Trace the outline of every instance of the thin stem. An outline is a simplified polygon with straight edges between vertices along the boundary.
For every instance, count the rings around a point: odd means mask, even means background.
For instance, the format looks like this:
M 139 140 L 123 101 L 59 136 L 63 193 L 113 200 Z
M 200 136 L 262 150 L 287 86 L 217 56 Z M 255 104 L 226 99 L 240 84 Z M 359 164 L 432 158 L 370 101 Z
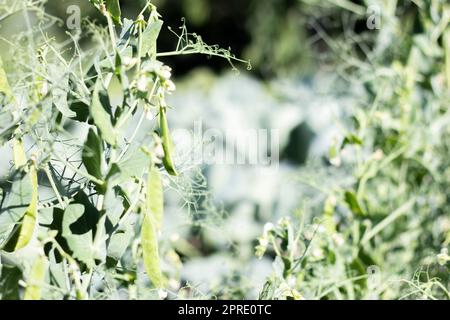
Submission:
M 63 159 L 56 153 L 54 153 L 54 156 L 60 161 L 64 163 L 71 169 L 75 172 L 81 175 L 87 179 L 97 184 L 101 185 L 105 184 L 103 183 L 105 182 L 91 175 L 90 174 L 79 169 L 74 166 L 69 162 Z
M 385 228 L 392 223 L 397 219 L 408 212 L 411 209 L 415 202 L 415 199 L 411 199 L 405 203 L 389 215 L 372 229 L 364 235 L 361 241 L 361 245 L 365 244 L 378 234 Z
M 49 165 L 47 165 L 47 166 L 44 170 L 46 174 L 52 188 L 57 198 L 60 205 L 64 210 L 65 206 L 65 205 L 60 194 L 53 178 L 51 173 L 49 169 Z

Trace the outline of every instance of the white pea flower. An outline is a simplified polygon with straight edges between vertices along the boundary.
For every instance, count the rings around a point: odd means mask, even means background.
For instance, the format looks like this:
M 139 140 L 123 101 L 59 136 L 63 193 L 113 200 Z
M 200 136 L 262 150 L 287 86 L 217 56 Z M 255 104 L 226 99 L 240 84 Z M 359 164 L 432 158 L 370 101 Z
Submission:
M 147 77 L 143 76 L 141 76 L 138 80 L 136 86 L 138 90 L 142 92 L 146 92 L 148 87 L 148 81 Z
M 343 236 L 337 233 L 334 233 L 332 236 L 332 238 L 334 242 L 337 246 L 342 246 L 345 242 L 344 238 L 342 237 Z
M 163 300 L 167 298 L 168 294 L 167 291 L 163 290 L 164 289 L 160 289 L 159 288 L 158 293 L 159 298 Z
M 168 66 L 162 66 L 160 70 L 160 75 L 163 79 L 167 80 L 171 78 L 172 74 L 171 73 L 172 69 Z
M 450 262 L 450 256 L 448 254 L 448 249 L 446 248 L 442 248 L 440 254 L 437 255 L 437 257 L 438 263 L 442 266 L 444 266 L 449 260 Z
M 166 80 L 165 85 L 166 83 L 166 88 L 168 92 L 174 92 L 176 89 L 176 87 L 173 81 L 169 80 Z
M 264 234 L 266 234 L 273 230 L 274 230 L 274 226 L 273 224 L 269 222 L 270 223 L 266 223 L 264 226 Z
M 40 87 L 40 92 L 39 92 L 42 96 L 46 96 L 48 92 L 48 83 L 47 81 L 43 81 L 42 84 L 41 89 Z

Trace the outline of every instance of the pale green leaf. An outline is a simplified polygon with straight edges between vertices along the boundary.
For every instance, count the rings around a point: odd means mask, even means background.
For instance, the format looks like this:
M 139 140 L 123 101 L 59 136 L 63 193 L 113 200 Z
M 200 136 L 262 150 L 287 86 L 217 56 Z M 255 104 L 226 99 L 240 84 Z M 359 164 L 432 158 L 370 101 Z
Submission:
M 99 128 L 102 138 L 108 143 L 113 146 L 117 145 L 116 144 L 116 134 L 113 126 L 111 120 L 110 114 L 105 108 L 102 104 L 100 97 L 101 82 L 97 80 L 93 94 L 92 98 L 91 107 L 91 115 L 94 121 L 95 125 Z M 111 106 L 107 106 L 108 108 Z
M 151 55 L 149 56 L 153 58 L 156 54 L 157 48 L 157 39 L 161 30 L 163 23 L 161 20 L 155 20 L 155 21 L 148 23 L 147 27 L 146 28 L 142 34 L 142 44 L 141 57 L 146 55 L 147 54 Z
M 73 253 L 73 257 L 83 262 L 91 268 L 94 264 L 93 235 L 93 231 L 95 226 L 89 218 L 84 205 L 77 203 L 71 204 L 66 208 L 63 216 L 62 229 L 62 235 L 66 240 L 69 247 Z
M 109 83 L 108 90 L 109 102 L 110 100 L 111 107 L 122 107 L 122 105 L 124 101 L 124 97 L 123 88 L 121 82 L 117 76 L 113 75 Z
M 70 74 L 66 73 L 64 67 L 61 65 L 49 65 L 49 75 L 52 80 L 52 88 L 51 92 L 54 106 L 66 117 L 69 118 L 75 117 L 76 113 L 69 108 L 68 103 L 69 75 Z

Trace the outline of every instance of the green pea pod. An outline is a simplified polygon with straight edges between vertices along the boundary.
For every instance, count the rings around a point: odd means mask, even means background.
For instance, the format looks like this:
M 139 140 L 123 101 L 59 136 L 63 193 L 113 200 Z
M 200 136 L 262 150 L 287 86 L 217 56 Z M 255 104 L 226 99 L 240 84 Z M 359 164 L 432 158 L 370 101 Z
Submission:
M 164 208 L 164 204 L 163 189 L 160 172 L 153 164 L 149 171 L 147 183 L 146 203 L 148 212 L 154 219 L 155 227 L 157 231 L 161 229 L 163 217 Z
M 13 94 L 7 78 L 6 73 L 3 68 L 3 63 L 1 57 L 0 58 L 0 93 L 4 94 L 8 99 L 12 99 L 13 98 Z
M 144 215 L 141 232 L 141 242 L 143 253 L 143 257 L 145 269 L 149 278 L 155 287 L 160 288 L 164 287 L 164 281 L 162 273 L 160 268 L 160 264 L 158 243 L 157 230 L 155 220 L 148 212 L 145 212 Z
M 2 249 L 8 252 L 13 252 L 23 248 L 29 243 L 34 233 L 37 218 L 38 192 L 38 187 L 37 172 L 34 164 L 30 166 L 29 174 L 32 189 L 32 193 L 30 203 L 27 208 L 23 216 L 13 231 L 4 248 Z
M 166 170 L 170 175 L 177 176 L 178 174 L 176 170 L 171 156 L 172 150 L 172 144 L 169 131 L 165 108 L 161 106 L 159 115 L 160 117 L 160 128 L 161 132 L 162 146 L 164 151 L 163 164 Z
M 18 169 L 24 166 L 27 162 L 22 140 L 18 138 L 15 138 L 13 142 L 13 147 L 14 165 L 16 169 Z
M 24 300 L 40 300 L 42 291 L 42 283 L 44 283 L 47 266 L 47 260 L 45 256 L 41 255 L 34 262 L 27 282 L 27 286 L 25 290 L 24 296 Z

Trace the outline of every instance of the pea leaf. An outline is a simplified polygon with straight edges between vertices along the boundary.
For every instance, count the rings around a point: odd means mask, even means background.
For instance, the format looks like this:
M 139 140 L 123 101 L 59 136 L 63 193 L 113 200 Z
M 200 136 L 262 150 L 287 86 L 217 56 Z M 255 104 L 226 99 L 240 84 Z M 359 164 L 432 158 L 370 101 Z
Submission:
M 350 133 L 345 137 L 345 138 L 342 144 L 342 148 L 343 148 L 348 145 L 362 145 L 363 143 L 363 142 L 357 135 Z
M 104 107 L 100 98 L 101 81 L 97 81 L 93 94 L 91 104 L 91 115 L 94 121 L 95 125 L 99 128 L 102 138 L 108 143 L 113 146 L 117 145 L 116 144 L 116 134 L 113 126 L 111 121 L 110 114 Z
M 61 114 L 68 118 L 76 117 L 77 114 L 69 108 L 67 96 L 68 96 L 69 80 L 69 74 L 65 73 L 65 69 L 61 66 L 55 65 L 49 65 L 49 75 L 52 80 L 52 97 L 54 106 L 61 112 Z
M 163 188 L 160 173 L 156 167 L 152 165 L 149 172 L 147 181 L 147 185 L 146 202 L 148 212 L 154 219 L 155 226 L 156 230 L 160 230 L 161 228 L 163 217 L 163 201 Z
M 47 267 L 47 258 L 43 255 L 39 255 L 36 259 L 31 269 L 29 276 L 27 280 L 27 286 L 25 290 L 24 296 L 24 300 L 40 300 L 42 291 L 42 283 L 44 283 Z
M 65 238 L 70 249 L 73 253 L 73 257 L 84 263 L 89 267 L 93 267 L 95 263 L 94 258 L 93 235 L 95 228 L 95 223 L 83 204 L 79 203 L 73 203 L 66 208 L 63 216 L 62 229 L 62 236 Z
M 108 246 L 108 252 L 107 254 L 109 258 L 116 262 L 120 260 L 130 243 L 134 236 L 134 231 L 132 225 L 132 219 L 128 218 L 122 224 L 118 230 L 114 232 L 109 241 Z
M 1 290 L 0 291 L 0 300 L 19 300 L 20 298 L 19 292 L 20 287 L 19 286 L 19 282 L 22 278 L 22 273 L 21 269 L 16 266 L 8 265 L 3 265 L 1 269 L 0 286 Z
M 29 172 L 28 176 L 30 180 L 28 182 L 31 186 L 32 191 L 31 198 L 30 202 L 23 216 L 19 222 L 14 229 L 8 241 L 3 249 L 10 252 L 19 250 L 25 247 L 30 241 L 34 233 L 35 227 L 36 227 L 38 198 L 38 182 L 36 169 L 34 165 L 32 165 Z
M 127 152 L 124 157 L 121 161 L 113 165 L 108 173 L 108 182 L 114 185 L 118 185 L 127 181 L 131 178 L 141 178 L 149 164 L 150 160 L 149 156 L 143 151 L 134 144 Z
M 94 129 L 91 128 L 88 133 L 88 135 L 83 147 L 82 156 L 82 160 L 85 167 L 89 174 L 99 179 L 103 180 L 102 166 L 103 142 L 100 138 L 95 132 Z
M 121 82 L 117 76 L 113 75 L 109 84 L 108 88 L 108 92 L 109 100 L 111 104 L 112 107 L 122 107 L 124 101 L 124 97 L 123 88 Z
M 171 155 L 172 151 L 172 144 L 169 131 L 165 108 L 161 106 L 159 115 L 160 117 L 160 128 L 161 132 L 162 146 L 164 151 L 163 164 L 168 173 L 176 177 L 177 173 Z
M 344 197 L 345 197 L 345 201 L 353 213 L 358 216 L 364 216 L 366 215 L 359 204 L 359 203 L 354 193 L 349 191 L 346 191 Z
M 141 242 L 143 253 L 143 257 L 145 269 L 149 278 L 155 287 L 160 288 L 164 286 L 164 282 L 162 273 L 160 268 L 160 264 L 158 244 L 158 240 L 155 222 L 153 217 L 147 212 L 144 215 L 141 232 Z
M 146 28 L 142 34 L 142 46 L 141 57 L 145 56 L 147 53 L 150 57 L 154 57 L 156 56 L 157 46 L 157 39 L 161 30 L 163 23 L 164 22 L 160 20 L 156 20 L 152 22 L 149 22 Z
M 121 10 L 119 0 L 106 0 L 106 7 L 113 20 L 117 25 L 121 25 Z

